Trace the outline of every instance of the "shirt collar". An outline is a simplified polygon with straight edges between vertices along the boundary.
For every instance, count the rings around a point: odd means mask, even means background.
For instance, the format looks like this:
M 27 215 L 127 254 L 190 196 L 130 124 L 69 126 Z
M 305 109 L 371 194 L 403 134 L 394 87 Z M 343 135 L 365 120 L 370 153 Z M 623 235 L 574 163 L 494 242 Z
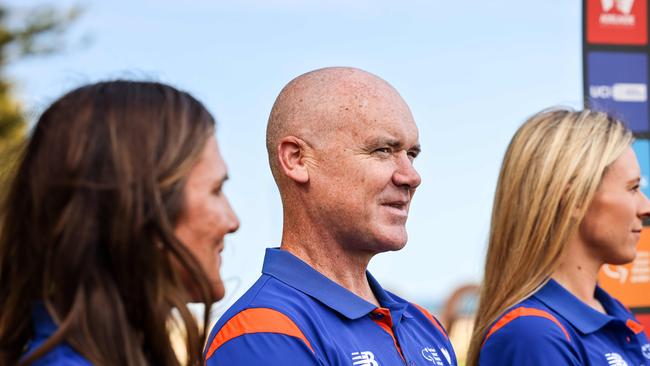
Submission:
M 297 257 L 287 251 L 276 248 L 267 248 L 262 273 L 273 277 L 296 289 L 316 299 L 325 305 L 350 319 L 357 319 L 373 311 L 376 307 L 328 278 Z M 395 300 L 393 296 L 384 290 L 369 272 L 366 272 L 370 287 L 382 306 L 392 310 L 399 310 L 400 316 L 406 306 L 400 302 Z
M 371 289 L 382 307 L 389 309 L 391 313 L 393 324 L 398 324 L 403 316 L 410 319 L 413 316 L 407 312 L 408 302 L 384 290 L 373 276 L 367 271 L 366 273 Z
M 550 279 L 541 289 L 536 292 L 533 296 L 554 310 L 584 334 L 589 334 L 601 328 L 611 321 L 620 318 L 626 318 L 616 301 L 597 285 L 595 291 L 595 296 L 601 303 L 608 314 L 601 313 L 592 308 L 573 295 L 554 280 Z

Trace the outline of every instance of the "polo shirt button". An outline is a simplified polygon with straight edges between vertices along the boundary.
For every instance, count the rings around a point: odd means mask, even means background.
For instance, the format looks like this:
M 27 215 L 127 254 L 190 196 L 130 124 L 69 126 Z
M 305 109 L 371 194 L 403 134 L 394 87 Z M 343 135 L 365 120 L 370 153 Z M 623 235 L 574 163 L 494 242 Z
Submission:
M 626 339 L 628 343 L 631 342 L 631 338 L 628 336 L 627 335 Z

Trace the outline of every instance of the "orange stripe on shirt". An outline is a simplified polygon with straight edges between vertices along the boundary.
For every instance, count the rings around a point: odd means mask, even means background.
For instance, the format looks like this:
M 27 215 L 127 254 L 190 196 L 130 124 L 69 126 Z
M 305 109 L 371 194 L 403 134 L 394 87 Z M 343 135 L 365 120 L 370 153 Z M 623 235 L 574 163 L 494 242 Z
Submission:
M 519 307 L 510 311 L 495 323 L 491 328 L 487 334 L 483 343 L 484 344 L 490 336 L 503 327 L 512 321 L 520 317 L 527 316 L 535 316 L 544 318 L 550 320 L 558 326 L 562 331 L 569 342 L 571 341 L 569 334 L 559 321 L 555 317 L 549 313 L 543 310 L 532 308 Z
M 303 341 L 313 353 L 314 351 L 309 342 L 301 331 L 292 320 L 285 315 L 275 310 L 267 308 L 249 308 L 237 314 L 227 321 L 219 331 L 212 341 L 206 355 L 205 360 L 209 359 L 217 349 L 230 340 L 245 334 L 260 333 L 272 333 L 281 334 L 297 338 Z
M 626 326 L 630 329 L 636 334 L 637 334 L 641 333 L 644 329 L 643 325 L 640 324 L 631 319 L 628 319 L 626 322 Z
M 445 338 L 449 338 L 447 334 L 442 327 L 430 313 L 424 308 L 414 303 L 411 304 L 415 306 L 415 307 L 419 309 L 433 324 L 445 337 Z

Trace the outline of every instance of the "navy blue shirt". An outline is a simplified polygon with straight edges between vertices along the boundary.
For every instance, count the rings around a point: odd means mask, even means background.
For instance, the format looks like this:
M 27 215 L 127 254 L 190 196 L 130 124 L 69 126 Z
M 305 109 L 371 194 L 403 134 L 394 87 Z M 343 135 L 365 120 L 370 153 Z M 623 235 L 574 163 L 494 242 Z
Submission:
M 479 364 L 484 366 L 495 365 L 592 365 L 615 366 L 650 366 L 650 344 L 642 326 L 625 307 L 599 287 L 595 288 L 595 298 L 600 302 L 608 314 L 600 313 L 577 298 L 552 279 L 533 295 L 505 312 L 491 327 L 488 332 L 480 353 Z
M 207 345 L 205 356 L 207 366 L 222 366 L 265 365 L 269 366 L 292 365 L 388 366 L 403 365 L 439 366 L 458 365 L 452 346 L 441 326 L 427 311 L 384 290 L 371 275 L 367 274 L 370 285 L 381 306 L 377 307 L 332 281 L 289 252 L 277 249 L 267 249 L 261 277 L 221 318 L 212 330 Z

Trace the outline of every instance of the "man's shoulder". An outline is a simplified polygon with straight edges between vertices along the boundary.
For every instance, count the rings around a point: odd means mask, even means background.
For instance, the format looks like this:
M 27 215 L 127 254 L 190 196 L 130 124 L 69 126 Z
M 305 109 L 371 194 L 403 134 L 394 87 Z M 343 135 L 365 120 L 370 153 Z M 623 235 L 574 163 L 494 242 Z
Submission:
M 313 307 L 315 302 L 311 297 L 279 280 L 272 276 L 266 275 L 262 275 L 251 288 L 244 293 L 224 314 L 219 320 L 214 328 L 218 328 L 227 322 L 233 317 L 242 312 L 251 309 L 270 309 L 292 317 L 298 314 L 301 314 Z

